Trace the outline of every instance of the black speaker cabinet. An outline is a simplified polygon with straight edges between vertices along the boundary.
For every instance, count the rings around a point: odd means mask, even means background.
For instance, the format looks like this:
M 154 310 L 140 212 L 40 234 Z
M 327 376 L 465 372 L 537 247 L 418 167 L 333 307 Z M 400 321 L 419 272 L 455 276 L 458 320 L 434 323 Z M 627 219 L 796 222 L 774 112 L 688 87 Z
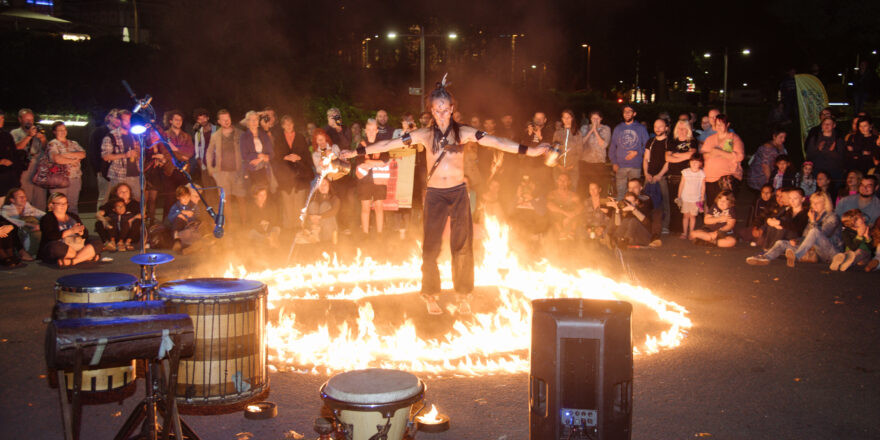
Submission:
M 629 303 L 617 301 L 574 299 L 541 299 L 533 301 L 530 388 L 530 440 L 588 439 L 593 440 L 627 440 L 631 439 L 633 361 L 631 337 L 631 323 L 632 307 Z

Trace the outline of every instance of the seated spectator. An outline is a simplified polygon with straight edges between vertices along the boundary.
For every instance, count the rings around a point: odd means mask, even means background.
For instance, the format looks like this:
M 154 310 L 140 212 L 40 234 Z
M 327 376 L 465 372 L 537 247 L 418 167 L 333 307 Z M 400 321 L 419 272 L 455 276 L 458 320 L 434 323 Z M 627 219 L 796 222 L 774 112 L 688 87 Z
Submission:
M 127 210 L 125 202 L 119 199 L 115 199 L 107 204 L 113 206 L 112 211 L 106 215 L 108 221 L 105 230 L 108 238 L 108 242 L 114 245 L 109 246 L 113 250 L 118 250 L 123 251 L 130 250 L 134 250 L 132 239 L 132 224 L 135 219 L 135 215 Z M 105 250 L 108 246 L 105 244 Z
M 866 264 L 865 269 L 866 272 L 871 272 L 877 270 L 880 265 L 880 218 L 874 222 L 872 229 L 871 227 L 870 235 L 875 247 L 874 257 Z
M 804 200 L 803 191 L 799 188 L 784 190 L 783 203 L 777 200 L 777 204 L 785 207 L 779 214 L 768 219 L 764 231 L 764 248 L 766 249 L 773 245 L 777 240 L 790 240 L 800 238 L 809 221 L 807 211 L 804 206 Z
M 545 215 L 546 213 L 546 206 L 543 200 L 537 194 L 536 185 L 531 179 L 529 175 L 523 175 L 519 184 L 516 190 L 516 200 L 510 216 L 511 223 L 513 227 L 514 232 L 523 234 L 530 239 L 537 239 L 539 234 L 543 233 L 547 227 Z
M 809 197 L 816 192 L 817 188 L 816 178 L 813 173 L 813 163 L 809 161 L 805 161 L 802 165 L 801 171 L 795 174 L 794 181 L 794 185 L 804 190 L 805 196 Z
M 736 223 L 735 206 L 735 201 L 732 191 L 724 190 L 716 196 L 712 207 L 704 213 L 704 228 L 693 231 L 690 237 L 692 241 L 701 240 L 717 246 L 721 248 L 727 248 L 735 246 L 736 240 L 734 233 L 734 228 Z
M 677 195 L 675 202 L 682 214 L 682 232 L 680 239 L 686 239 L 690 237 L 690 233 L 695 230 L 696 219 L 699 213 L 704 210 L 705 200 L 705 174 L 702 169 L 702 158 L 697 154 L 693 154 L 689 160 L 689 168 L 682 170 L 680 174 L 680 182 Z
M 778 213 L 778 206 L 774 197 L 774 190 L 771 184 L 767 183 L 762 187 L 753 207 L 748 220 L 746 226 L 740 230 L 739 234 L 741 238 L 749 242 L 752 247 L 763 245 L 763 234 L 766 220 L 774 216 Z
M 571 182 L 568 174 L 563 173 L 556 177 L 557 187 L 547 195 L 547 209 L 550 215 L 552 227 L 555 235 L 558 240 L 574 240 L 578 231 L 580 217 L 583 207 L 578 196 L 571 189 Z
M 858 189 L 858 193 L 844 198 L 839 201 L 835 209 L 836 213 L 842 217 L 844 213 L 852 209 L 858 209 L 866 215 L 866 224 L 873 224 L 880 216 L 880 200 L 875 194 L 877 187 L 877 177 L 870 175 L 861 179 Z
M 140 212 L 140 203 L 132 198 L 132 191 L 127 183 L 119 183 L 110 190 L 108 197 L 109 201 L 100 207 L 96 214 L 95 231 L 99 236 L 104 244 L 104 251 L 118 251 L 134 250 L 134 245 L 140 242 L 141 217 Z M 118 225 L 114 227 L 113 219 L 117 201 L 122 201 L 125 213 L 116 215 L 126 217 L 127 225 L 122 226 Z M 123 242 L 123 248 L 118 247 L 119 242 Z M 126 232 L 122 233 L 123 226 Z
M 189 253 L 199 249 L 198 243 L 201 236 L 199 232 L 200 222 L 197 215 L 197 211 L 198 205 L 192 200 L 192 196 L 188 187 L 183 184 L 176 189 L 175 194 L 177 202 L 171 208 L 164 222 L 167 233 L 171 234 L 174 238 L 173 250 Z
M 20 236 L 17 226 L 8 221 L 5 217 L 0 217 L 0 267 L 5 268 L 15 268 L 23 266 L 22 259 L 22 253 L 24 250 L 21 243 Z
M 279 215 L 279 207 L 273 204 L 267 203 L 268 197 L 268 189 L 265 187 L 257 187 L 252 190 L 253 197 L 252 202 L 248 208 L 247 215 L 246 226 L 248 230 L 248 236 L 252 243 L 261 248 L 265 246 L 274 249 L 279 248 L 279 238 L 281 231 L 281 223 Z
M 791 187 L 795 186 L 795 172 L 791 168 L 791 162 L 787 154 L 783 154 L 776 157 L 775 162 L 775 168 L 771 176 L 770 182 L 775 189 Z
M 858 194 L 860 182 L 863 176 L 861 172 L 857 171 L 848 171 L 844 184 L 838 191 L 835 201 L 835 207 L 839 203 L 841 199 Z
M 608 201 L 605 205 L 614 210 L 613 217 L 613 223 L 609 225 L 608 237 L 619 247 L 654 245 L 658 240 L 652 241 L 650 213 L 652 209 L 650 199 L 641 197 L 636 193 L 628 191 L 620 202 Z
M 100 239 L 89 237 L 88 231 L 77 214 L 68 211 L 68 202 L 65 194 L 55 193 L 49 197 L 48 205 L 49 211 L 40 221 L 40 229 L 42 233 L 38 254 L 38 258 L 47 263 L 55 263 L 62 268 L 73 266 L 86 261 L 98 261 L 100 257 L 99 250 L 101 246 Z
M 583 206 L 583 220 L 586 230 L 586 236 L 590 239 L 603 239 L 609 222 L 609 216 L 611 209 L 607 206 L 602 196 L 602 189 L 599 184 L 591 181 L 588 185 L 588 195 Z
M 833 258 L 829 267 L 832 271 L 846 271 L 854 264 L 866 264 L 872 257 L 875 248 L 866 219 L 866 215 L 857 209 L 852 209 L 845 212 L 841 217 L 841 222 L 844 227 L 842 232 L 842 236 L 844 247 L 844 252 L 836 254 Z
M 640 202 L 648 211 L 644 211 L 648 216 L 648 223 L 649 231 L 652 236 L 652 241 L 651 246 L 656 247 L 662 245 L 660 238 L 661 232 L 663 211 L 660 209 L 655 209 L 654 199 L 645 192 L 645 189 L 640 179 L 634 178 L 627 181 L 627 191 L 638 195 Z
M 338 229 L 336 217 L 340 209 L 340 200 L 335 194 L 331 187 L 330 182 L 326 179 L 322 179 L 319 184 L 318 189 L 308 206 L 307 215 L 307 221 L 305 229 L 298 234 L 296 239 L 297 243 L 331 243 L 335 245 L 338 241 Z
M 843 245 L 840 232 L 840 223 L 837 216 L 833 211 L 830 198 L 827 194 L 816 192 L 810 198 L 810 208 L 808 212 L 808 224 L 804 231 L 802 238 L 776 241 L 770 250 L 754 257 L 750 257 L 746 260 L 749 265 L 767 265 L 769 261 L 779 257 L 784 253 L 789 267 L 794 267 L 796 261 L 814 262 L 818 259 L 824 262 L 828 262 L 839 253 Z M 809 256 L 811 252 L 816 252 L 814 257 Z
M 823 171 L 816 172 L 816 191 L 819 192 L 819 191 L 823 192 L 831 197 L 832 203 L 836 205 L 836 191 L 833 183 L 831 178 L 829 174 Z
M 36 253 L 41 239 L 40 220 L 46 213 L 36 208 L 29 203 L 26 193 L 20 188 L 15 188 L 10 189 L 6 196 L 4 204 L 0 209 L 0 213 L 7 221 L 16 226 L 16 231 L 19 235 L 19 239 L 22 244 L 22 251 L 24 252 L 21 256 L 22 260 L 27 261 L 33 261 L 32 255 Z

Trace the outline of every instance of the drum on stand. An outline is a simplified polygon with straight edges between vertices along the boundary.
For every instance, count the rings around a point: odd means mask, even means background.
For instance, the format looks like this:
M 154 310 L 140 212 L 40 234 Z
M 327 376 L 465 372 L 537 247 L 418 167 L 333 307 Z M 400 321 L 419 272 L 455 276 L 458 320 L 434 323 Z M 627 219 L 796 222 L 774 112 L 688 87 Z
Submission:
M 122 302 L 132 300 L 137 292 L 137 278 L 131 274 L 107 272 L 97 272 L 68 275 L 58 278 L 55 285 L 56 303 L 76 303 L 81 304 Z M 134 361 L 129 365 L 114 368 L 88 369 L 83 371 L 83 383 L 84 401 L 92 403 L 121 400 L 133 394 L 136 389 Z M 73 390 L 73 373 L 65 372 L 67 390 Z
M 402 371 L 382 369 L 368 369 L 347 372 L 331 377 L 321 388 L 321 396 L 327 406 L 332 410 L 337 423 L 348 440 L 368 440 L 372 438 L 387 438 L 387 440 L 402 440 L 412 419 L 416 414 L 411 410 L 414 404 L 423 400 L 426 388 L 424 383 L 411 373 Z
M 239 411 L 249 403 L 263 399 L 269 394 L 269 386 L 265 330 L 267 303 L 267 289 L 264 283 L 249 280 L 220 278 L 201 278 L 171 281 L 163 284 L 158 289 L 158 299 L 165 301 L 168 313 L 186 313 L 192 318 L 195 335 L 195 353 L 191 358 L 181 358 L 176 395 L 181 412 L 192 414 L 210 414 Z

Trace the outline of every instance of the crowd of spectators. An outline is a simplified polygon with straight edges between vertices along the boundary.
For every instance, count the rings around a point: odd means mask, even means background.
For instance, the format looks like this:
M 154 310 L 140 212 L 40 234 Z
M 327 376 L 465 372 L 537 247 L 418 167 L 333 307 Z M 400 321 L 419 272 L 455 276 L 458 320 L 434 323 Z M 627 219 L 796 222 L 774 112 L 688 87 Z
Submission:
M 395 153 L 360 157 L 349 163 L 339 158 L 341 152 L 399 136 L 433 123 L 429 113 L 400 115 L 395 128 L 386 110 L 378 110 L 372 118 L 347 124 L 338 108 L 326 110 L 326 124 L 308 123 L 299 131 L 292 117 L 267 109 L 247 112 L 239 123 L 224 109 L 212 116 L 206 109 L 195 109 L 189 126 L 182 111 L 167 111 L 157 132 L 140 137 L 131 134 L 131 112 L 112 109 L 84 147 L 68 137 L 63 122 L 52 123 L 48 134 L 35 123 L 33 110 L 19 110 L 19 127 L 7 133 L 0 118 L 0 193 L 6 194 L 0 221 L 0 264 L 13 267 L 36 257 L 63 267 L 98 259 L 102 252 L 134 250 L 144 238 L 152 248 L 171 248 L 188 254 L 212 245 L 210 219 L 176 163 L 183 163 L 199 185 L 226 189 L 228 230 L 255 249 L 278 249 L 286 238 L 301 244 L 336 245 L 342 236 L 355 236 L 358 241 L 418 235 L 427 164 L 422 146 L 415 146 L 412 209 L 398 208 L 388 182 L 396 163 Z M 723 248 L 742 244 L 762 250 L 746 262 L 760 266 L 784 255 L 790 267 L 798 261 L 828 263 L 833 271 L 857 267 L 869 271 L 878 268 L 877 246 L 880 241 L 880 204 L 876 173 L 880 158 L 880 142 L 869 115 L 858 113 L 845 133 L 829 108 L 806 137 L 806 159 L 796 167 L 786 148 L 786 131 L 769 129 L 769 140 L 747 159 L 744 144 L 726 115 L 713 108 L 698 120 L 694 113 L 682 113 L 674 120 L 664 112 L 655 121 L 639 121 L 636 107 L 624 104 L 613 130 L 598 110 L 584 115 L 580 122 L 573 111 L 563 110 L 556 121 L 537 111 L 527 123 L 517 124 L 509 113 L 496 118 L 453 114 L 457 122 L 531 146 L 551 142 L 561 153 L 555 167 L 545 166 L 543 158 L 532 158 L 481 148 L 475 143 L 464 145 L 465 171 L 475 223 L 491 215 L 511 225 L 515 236 L 538 247 L 549 243 L 595 243 L 614 248 L 660 247 L 670 237 Z M 77 215 L 85 159 L 95 172 L 99 190 L 94 233 L 91 237 Z M 66 175 L 65 185 L 50 188 L 35 183 L 44 171 Z M 139 156 L 143 150 L 145 186 L 141 192 Z M 738 196 L 756 200 L 752 206 L 737 206 Z M 140 199 L 146 204 L 146 216 L 140 215 Z M 142 222 L 149 234 L 141 237 Z M 162 148 L 159 134 L 169 142 Z

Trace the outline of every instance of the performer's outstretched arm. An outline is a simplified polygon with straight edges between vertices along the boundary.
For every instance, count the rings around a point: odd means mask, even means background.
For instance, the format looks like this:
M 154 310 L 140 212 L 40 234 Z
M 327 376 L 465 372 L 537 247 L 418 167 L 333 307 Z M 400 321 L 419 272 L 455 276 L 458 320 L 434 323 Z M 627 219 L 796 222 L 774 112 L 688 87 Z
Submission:
M 342 159 L 349 159 L 359 155 L 373 154 L 386 152 L 392 150 L 405 147 L 414 143 L 425 145 L 428 137 L 432 132 L 427 129 L 420 129 L 409 133 L 405 133 L 402 137 L 388 140 L 380 141 L 365 147 L 361 146 L 354 150 L 346 150 L 341 153 Z
M 545 153 L 550 145 L 543 143 L 535 147 L 527 147 L 508 139 L 494 136 L 485 133 L 468 126 L 461 126 L 461 133 L 463 142 L 469 142 L 474 141 L 483 146 L 494 148 L 506 152 L 516 154 L 525 154 L 532 157 L 539 156 Z

